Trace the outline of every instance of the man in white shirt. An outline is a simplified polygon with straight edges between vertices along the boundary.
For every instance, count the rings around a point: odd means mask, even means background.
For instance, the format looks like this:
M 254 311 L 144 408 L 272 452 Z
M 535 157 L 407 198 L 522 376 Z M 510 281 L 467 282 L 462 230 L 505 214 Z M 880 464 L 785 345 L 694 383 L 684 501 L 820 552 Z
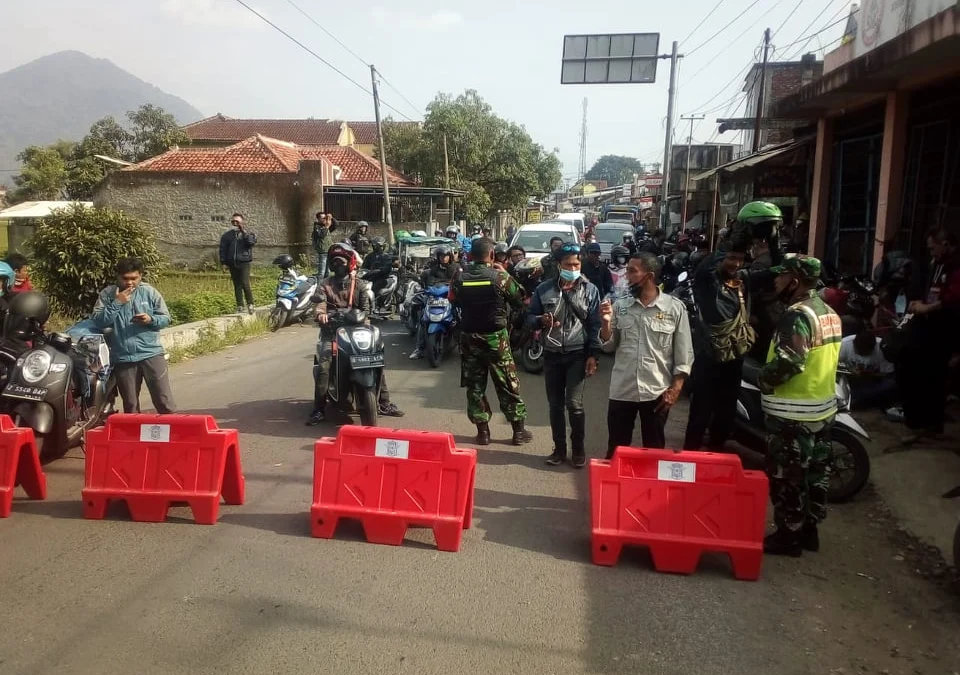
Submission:
M 616 446 L 631 446 L 636 419 L 639 414 L 643 448 L 665 448 L 665 426 L 670 408 L 678 400 L 685 378 L 690 374 L 694 358 L 690 326 L 685 307 L 681 301 L 660 291 L 658 284 L 661 266 L 655 255 L 641 251 L 630 258 L 626 272 L 630 295 L 611 304 L 607 301 L 601 304 L 601 338 L 603 351 L 616 354 L 611 377 L 608 410 L 608 459 L 612 458 Z
M 894 365 L 885 359 L 880 348 L 880 341 L 870 329 L 862 331 L 856 335 L 842 338 L 839 361 L 842 366 L 851 372 L 849 379 L 851 387 L 852 408 L 859 409 L 870 407 L 891 405 L 896 397 L 897 389 L 894 373 Z

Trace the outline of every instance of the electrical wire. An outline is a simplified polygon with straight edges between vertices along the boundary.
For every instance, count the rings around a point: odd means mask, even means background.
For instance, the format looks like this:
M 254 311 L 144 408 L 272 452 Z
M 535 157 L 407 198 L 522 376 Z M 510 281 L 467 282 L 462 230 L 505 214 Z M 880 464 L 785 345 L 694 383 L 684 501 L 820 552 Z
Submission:
M 726 0 L 719 0 L 714 6 L 703 18 L 685 38 L 678 43 L 678 46 L 681 45 L 694 35 L 699 28 L 703 26 L 703 25 L 713 14 Z
M 234 0 L 239 4 L 255 15 L 270 26 L 296 44 L 308 53 L 365 93 L 372 96 L 372 92 L 361 84 L 328 61 L 267 18 L 243 0 Z M 416 121 L 411 118 L 381 98 L 380 99 L 381 103 L 409 121 Z
M 799 0 L 792 11 L 791 11 L 779 26 L 772 32 L 771 37 L 776 36 L 779 32 L 786 24 L 798 10 L 805 0 Z
M 808 26 L 800 33 L 801 37 L 780 49 L 785 50 L 789 47 L 799 43 L 805 39 L 806 40 L 800 48 L 790 56 L 783 59 L 783 61 L 789 61 L 796 57 L 796 55 L 800 54 L 809 42 L 814 36 L 827 29 L 826 27 L 817 32 L 810 34 L 808 32 L 827 12 L 838 0 L 830 0 Z M 847 10 L 845 5 L 840 8 L 841 13 Z
M 725 31 L 755 6 L 759 4 L 760 0 L 755 0 L 732 20 L 706 40 L 684 54 L 685 57 L 688 57 L 711 42 Z
M 716 62 L 716 58 L 738 43 L 739 40 L 750 32 L 763 18 L 777 7 L 783 0 L 779 0 L 769 7 L 768 10 L 761 15 L 756 20 L 734 39 L 729 41 L 726 46 L 716 53 L 697 71 L 690 78 L 691 81 L 698 75 L 711 66 Z

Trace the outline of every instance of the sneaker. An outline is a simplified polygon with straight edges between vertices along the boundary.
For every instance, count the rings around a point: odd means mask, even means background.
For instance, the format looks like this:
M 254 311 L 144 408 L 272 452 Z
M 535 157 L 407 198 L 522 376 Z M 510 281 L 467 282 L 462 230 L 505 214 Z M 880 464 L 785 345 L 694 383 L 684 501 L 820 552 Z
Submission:
M 245 311 L 244 310 L 242 306 L 238 306 L 236 312 L 237 314 L 241 314 Z
M 305 424 L 308 426 L 317 426 L 325 421 L 325 415 L 323 411 L 314 411 L 311 415 Z
M 562 451 L 554 450 L 551 455 L 546 458 L 545 463 L 551 466 L 558 466 L 564 463 L 566 459 L 566 452 Z
M 255 308 L 253 304 L 250 304 L 247 309 L 249 315 L 254 315 L 255 313 Z
M 420 349 L 416 349 L 410 354 L 409 359 L 412 360 L 416 360 L 424 358 L 424 353 Z
M 582 449 L 581 451 L 574 450 L 571 463 L 573 467 L 579 469 L 584 467 L 586 463 L 586 458 L 585 453 Z
M 396 405 L 392 403 L 378 406 L 378 411 L 381 416 L 392 417 L 404 417 L 404 412 L 399 409 Z

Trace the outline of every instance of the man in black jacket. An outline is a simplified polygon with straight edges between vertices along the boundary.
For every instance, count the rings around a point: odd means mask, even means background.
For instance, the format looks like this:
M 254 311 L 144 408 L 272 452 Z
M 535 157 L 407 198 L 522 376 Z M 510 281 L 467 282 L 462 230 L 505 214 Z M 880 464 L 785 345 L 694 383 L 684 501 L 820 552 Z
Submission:
M 586 245 L 583 249 L 586 255 L 585 259 L 582 264 L 582 274 L 599 290 L 599 296 L 601 300 L 605 298 L 612 292 L 614 283 L 612 275 L 608 266 L 601 261 L 601 248 L 598 243 L 594 242 Z
M 253 257 L 253 248 L 258 240 L 255 234 L 246 230 L 243 215 L 239 213 L 234 213 L 231 220 L 232 228 L 222 235 L 219 246 L 219 256 L 221 264 L 229 270 L 234 287 L 238 313 L 242 313 L 245 301 L 249 314 L 254 314 L 254 303 L 250 280 L 250 273 Z

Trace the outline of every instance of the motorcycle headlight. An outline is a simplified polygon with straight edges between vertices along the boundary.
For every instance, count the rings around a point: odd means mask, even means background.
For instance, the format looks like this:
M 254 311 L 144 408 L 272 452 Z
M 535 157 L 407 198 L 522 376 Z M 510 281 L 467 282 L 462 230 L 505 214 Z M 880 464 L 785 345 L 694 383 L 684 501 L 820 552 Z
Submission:
M 836 388 L 836 394 L 839 410 L 849 410 L 851 399 L 851 388 L 848 379 L 845 377 L 841 377 L 837 379 Z
M 352 336 L 354 344 L 361 350 L 366 350 L 370 348 L 373 338 L 372 331 L 364 329 L 365 330 L 357 330 L 353 332 Z
M 34 351 L 26 356 L 21 367 L 22 376 L 25 381 L 32 384 L 40 381 L 47 375 L 50 369 L 52 358 L 49 353 L 42 351 Z

